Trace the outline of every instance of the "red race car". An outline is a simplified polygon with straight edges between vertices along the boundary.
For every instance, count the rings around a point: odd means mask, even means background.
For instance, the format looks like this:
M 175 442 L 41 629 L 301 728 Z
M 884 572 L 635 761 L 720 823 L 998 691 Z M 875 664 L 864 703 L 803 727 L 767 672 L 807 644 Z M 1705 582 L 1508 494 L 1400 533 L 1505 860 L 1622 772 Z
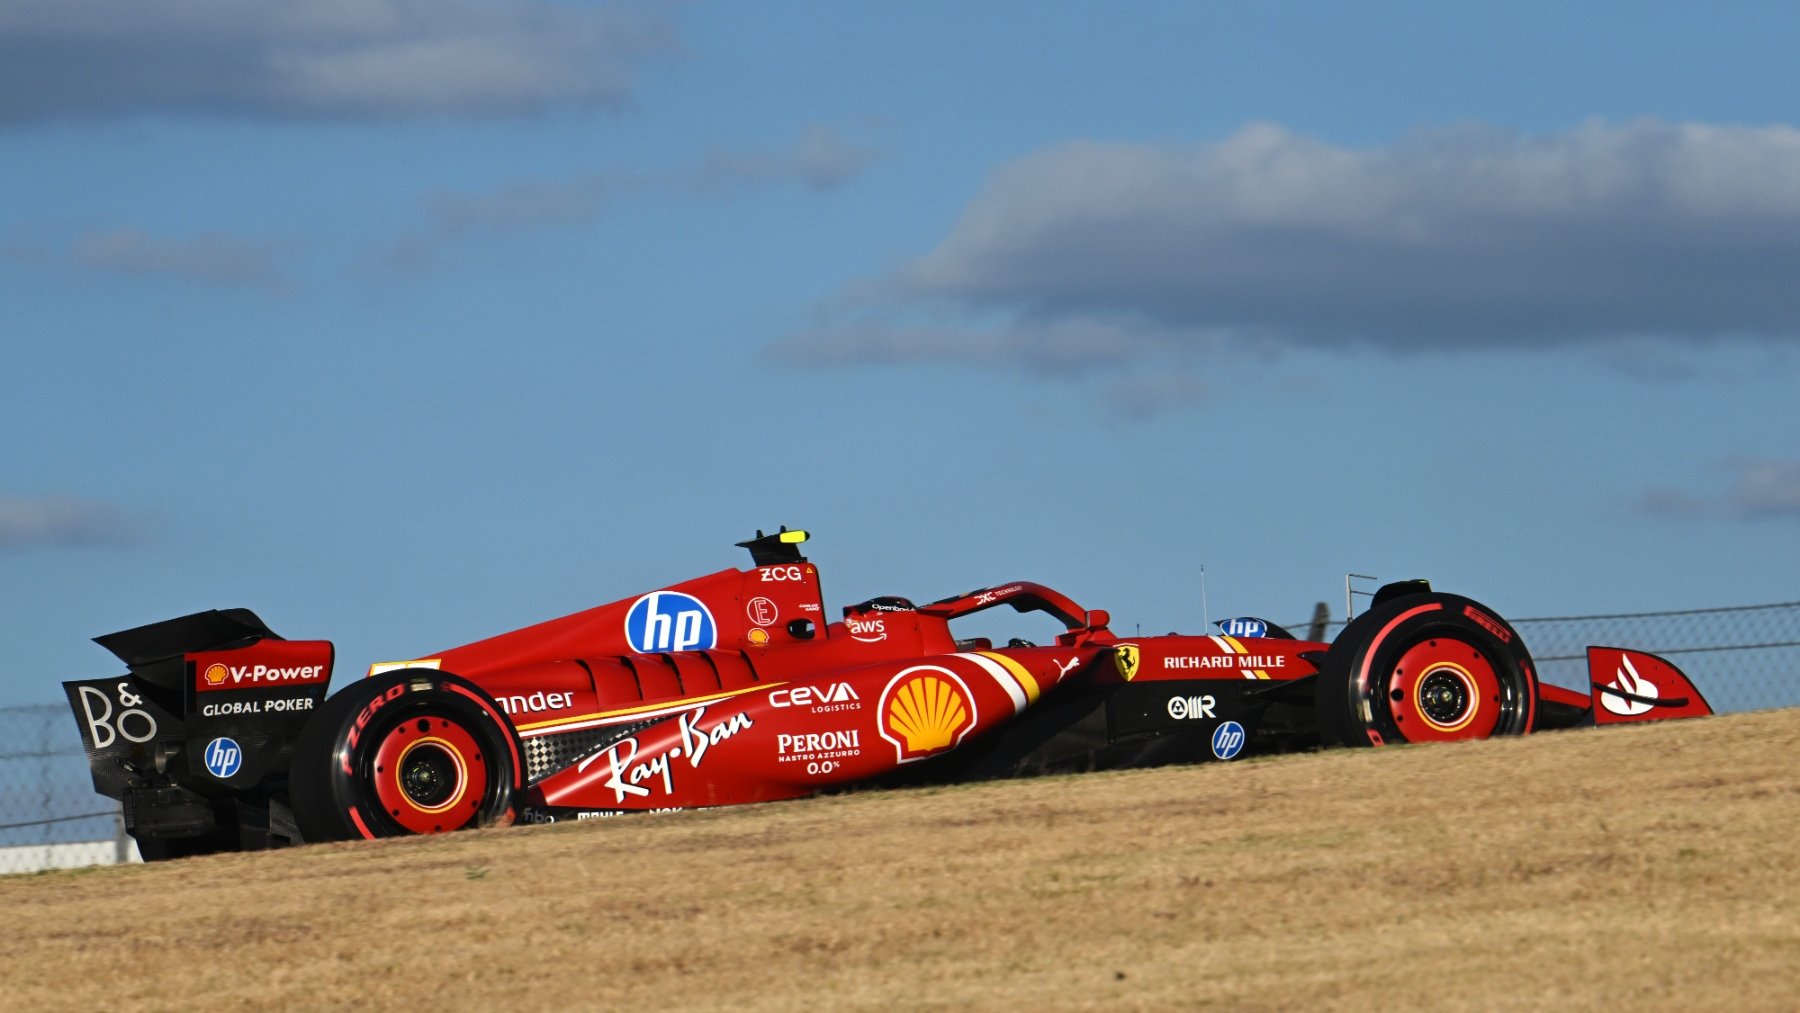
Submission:
M 245 608 L 205 612 L 96 638 L 128 666 L 127 675 L 65 683 L 99 793 L 122 801 L 128 829 L 147 859 L 324 840 L 441 832 L 482 825 L 607 817 L 624 813 L 787 799 L 856 786 L 956 781 L 1045 771 L 1148 766 L 1317 747 L 1476 739 L 1556 728 L 1711 714 L 1699 691 L 1668 661 L 1626 648 L 1589 648 L 1590 693 L 1541 684 L 1521 636 L 1490 608 L 1415 580 L 1386 585 L 1331 644 L 1303 640 L 1260 618 L 1225 619 L 1216 635 L 1118 636 L 1106 611 L 1086 609 L 1054 589 L 1021 580 L 918 605 L 896 596 L 852 604 L 828 621 L 816 567 L 800 551 L 807 534 L 785 529 L 744 542 L 754 566 L 714 573 L 418 659 L 372 665 L 368 677 L 326 698 L 334 654 L 329 641 L 284 641 Z M 972 616 L 1001 607 L 1053 620 L 1045 644 L 957 636 Z

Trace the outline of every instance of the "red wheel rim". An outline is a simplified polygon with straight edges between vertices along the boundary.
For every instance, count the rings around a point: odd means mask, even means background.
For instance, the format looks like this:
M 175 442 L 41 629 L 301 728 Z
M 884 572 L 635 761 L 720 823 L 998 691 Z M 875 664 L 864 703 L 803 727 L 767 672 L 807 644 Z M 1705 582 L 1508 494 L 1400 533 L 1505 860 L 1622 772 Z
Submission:
M 1407 649 L 1399 659 L 1386 686 L 1389 709 L 1401 734 L 1410 742 L 1483 739 L 1492 735 L 1502 715 L 1503 687 L 1490 659 L 1473 645 L 1457 639 L 1439 637 L 1418 642 Z
M 409 718 L 387 732 L 375 754 L 372 782 L 384 815 L 410 832 L 423 834 L 450 831 L 466 825 L 479 811 L 488 779 L 487 765 L 479 745 L 464 726 L 440 717 Z

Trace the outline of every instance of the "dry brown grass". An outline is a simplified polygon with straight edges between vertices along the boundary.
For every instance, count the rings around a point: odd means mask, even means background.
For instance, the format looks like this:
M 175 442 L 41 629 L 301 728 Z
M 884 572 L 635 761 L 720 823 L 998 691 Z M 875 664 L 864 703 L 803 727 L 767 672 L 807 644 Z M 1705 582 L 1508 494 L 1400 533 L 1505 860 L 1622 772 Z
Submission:
M 899 1008 L 1374 1008 L 1793 1008 L 1800 994 L 1800 710 L 1477 744 L 1307 755 L 1247 763 L 886 793 L 582 824 L 196 859 L 154 866 L 43 874 L 0 881 L 0 905 L 10 924 L 0 942 L 8 1008 L 462 1007 Z

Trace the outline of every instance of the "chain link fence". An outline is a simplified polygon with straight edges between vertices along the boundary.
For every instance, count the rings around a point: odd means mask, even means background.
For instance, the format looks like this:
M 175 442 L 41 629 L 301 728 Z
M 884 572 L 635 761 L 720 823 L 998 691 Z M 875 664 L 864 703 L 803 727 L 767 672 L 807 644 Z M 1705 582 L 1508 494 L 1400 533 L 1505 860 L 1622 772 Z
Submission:
M 1800 601 L 1738 608 L 1512 620 L 1548 681 L 1587 693 L 1586 646 L 1630 646 L 1664 656 L 1685 671 L 1718 713 L 1800 706 Z M 68 708 L 61 703 L 0 709 L 0 874 L 133 860 L 137 852 L 124 831 L 117 805 L 93 792 L 84 755 Z M 1329 638 L 1343 623 L 1326 623 Z M 1297 633 L 1309 624 L 1294 624 Z
M 1759 606 L 1683 611 L 1516 620 L 1512 621 L 1538 663 L 1542 679 L 1586 693 L 1588 689 L 1586 646 L 1632 647 L 1662 656 L 1684 671 L 1717 713 L 1800 706 L 1800 601 Z
M 1800 601 L 1755 606 L 1566 617 L 1510 619 L 1537 663 L 1541 680 L 1587 694 L 1589 688 L 1585 649 L 1590 646 L 1628 647 L 1663 656 L 1688 675 L 1714 710 L 1721 713 L 1800 706 Z M 1287 627 L 1301 637 L 1329 640 L 1342 630 L 1347 621 L 1325 619 L 1322 602 L 1311 621 Z
M 124 831 L 118 804 L 93 792 L 84 752 L 67 706 L 61 703 L 0 709 L 0 874 L 130 861 L 136 850 Z

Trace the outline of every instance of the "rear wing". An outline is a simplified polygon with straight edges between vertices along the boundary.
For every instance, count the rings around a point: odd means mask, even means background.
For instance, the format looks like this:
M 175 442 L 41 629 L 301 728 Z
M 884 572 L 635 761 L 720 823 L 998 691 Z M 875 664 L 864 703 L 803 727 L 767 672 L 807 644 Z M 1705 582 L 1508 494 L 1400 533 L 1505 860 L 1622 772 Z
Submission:
M 193 837 L 222 829 L 223 815 L 236 802 L 266 814 L 270 797 L 284 788 L 294 743 L 309 716 L 326 696 L 332 672 L 333 646 L 329 641 L 292 641 L 281 638 L 247 608 L 206 611 L 94 638 L 127 666 L 125 675 L 63 683 L 80 734 L 96 792 L 123 802 L 128 831 L 140 839 Z

